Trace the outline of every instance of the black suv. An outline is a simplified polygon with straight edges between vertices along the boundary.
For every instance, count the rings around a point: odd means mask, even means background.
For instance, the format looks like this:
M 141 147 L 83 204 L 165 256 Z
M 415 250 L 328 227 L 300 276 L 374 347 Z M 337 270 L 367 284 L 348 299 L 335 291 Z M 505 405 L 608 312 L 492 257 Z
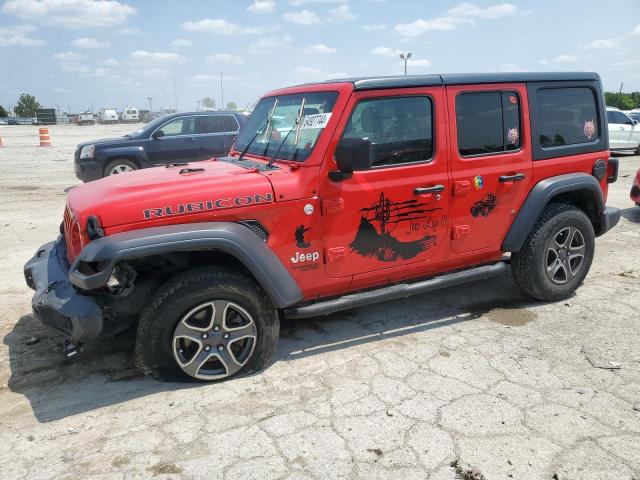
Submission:
M 175 162 L 186 162 L 203 160 L 216 156 L 226 155 L 246 120 L 247 115 L 233 112 L 195 112 L 170 114 L 158 118 L 130 134 L 120 138 L 99 140 L 79 144 L 75 150 L 74 165 L 76 176 L 81 180 L 86 182 L 114 174 Z

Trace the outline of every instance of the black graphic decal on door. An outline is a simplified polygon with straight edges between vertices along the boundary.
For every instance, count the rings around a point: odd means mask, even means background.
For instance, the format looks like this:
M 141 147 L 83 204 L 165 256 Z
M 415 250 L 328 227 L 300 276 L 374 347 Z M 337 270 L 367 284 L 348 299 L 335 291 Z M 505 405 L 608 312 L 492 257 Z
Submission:
M 497 206 L 497 198 L 494 193 L 490 193 L 481 200 L 473 204 L 470 210 L 470 212 L 473 217 L 477 217 L 480 215 L 486 218 Z
M 388 199 L 381 193 L 379 201 L 369 207 L 360 210 L 362 214 L 355 238 L 349 245 L 352 251 L 364 257 L 374 257 L 381 261 L 389 262 L 401 259 L 411 259 L 423 251 L 435 245 L 436 241 L 436 235 L 428 235 L 418 240 L 406 242 L 399 240 L 391 234 L 400 223 L 423 219 L 426 213 L 442 209 L 438 208 L 427 209 L 423 208 L 426 204 L 413 200 L 401 202 L 394 202 Z
M 309 230 L 310 230 L 310 227 L 305 228 L 305 226 L 304 225 L 300 225 L 296 228 L 295 232 L 295 236 L 296 246 L 299 248 L 309 248 L 311 244 L 307 242 L 304 237 L 305 233 Z

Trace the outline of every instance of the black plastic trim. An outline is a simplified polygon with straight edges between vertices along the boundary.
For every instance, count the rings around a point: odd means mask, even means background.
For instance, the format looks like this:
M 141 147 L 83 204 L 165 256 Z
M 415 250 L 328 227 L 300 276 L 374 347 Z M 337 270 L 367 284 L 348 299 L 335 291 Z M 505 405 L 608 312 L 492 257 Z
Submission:
M 302 298 L 301 290 L 288 271 L 269 247 L 254 233 L 245 226 L 237 223 L 225 222 L 209 222 L 203 223 L 146 228 L 107 236 L 89 243 L 80 253 L 71 268 L 69 276 L 72 283 L 83 290 L 91 290 L 104 286 L 110 277 L 114 267 L 119 261 L 135 259 L 172 252 L 215 250 L 230 254 L 242 263 L 250 272 L 270 297 L 276 307 L 283 308 L 299 302 Z M 82 274 L 77 268 L 83 262 L 104 262 L 106 266 L 102 271 L 91 275 Z
M 485 280 L 500 274 L 506 269 L 506 265 L 503 261 L 495 264 L 483 266 L 457 272 L 446 274 L 418 282 L 408 284 L 404 283 L 369 291 L 347 295 L 339 298 L 323 301 L 303 306 L 285 309 L 285 317 L 292 319 L 307 318 L 322 315 L 327 315 L 339 311 L 411 296 L 463 284 L 474 281 Z
M 619 159 L 614 157 L 610 157 L 608 161 L 608 164 L 610 164 L 614 166 L 614 174 L 607 177 L 607 182 L 610 183 L 614 183 L 617 181 L 619 169 Z
M 600 185 L 593 176 L 585 173 L 572 173 L 548 178 L 537 183 L 530 192 L 513 222 L 502 244 L 502 252 L 516 252 L 520 250 L 526 238 L 545 207 L 554 197 L 562 193 L 573 191 L 587 190 L 593 196 L 600 215 L 605 209 L 602 191 Z M 597 234 L 603 233 L 601 224 L 600 229 L 596 229 Z

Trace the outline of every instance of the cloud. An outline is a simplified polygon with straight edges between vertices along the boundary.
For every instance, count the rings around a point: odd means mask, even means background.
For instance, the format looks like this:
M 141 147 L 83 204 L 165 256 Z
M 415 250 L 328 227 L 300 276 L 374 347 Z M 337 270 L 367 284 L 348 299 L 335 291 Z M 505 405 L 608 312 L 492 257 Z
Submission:
M 92 77 L 103 77 L 109 75 L 112 71 L 108 68 L 99 67 L 94 69 L 85 64 L 79 62 L 71 61 L 61 61 L 56 64 L 57 68 L 63 71 L 68 73 L 79 74 L 83 76 Z
M 171 52 L 150 52 L 143 50 L 138 50 L 131 53 L 130 56 L 133 60 L 146 63 L 167 64 L 179 63 L 184 61 L 183 57 L 175 53 Z
M 482 8 L 472 3 L 467 2 L 463 2 L 449 9 L 447 13 L 452 16 L 470 17 L 474 18 L 491 19 L 495 19 L 510 16 L 516 13 L 517 9 L 515 5 L 507 3 L 497 4 Z
M 370 53 L 374 55 L 388 57 L 395 57 L 399 56 L 402 52 L 401 50 L 396 49 L 392 49 L 388 47 L 378 47 L 373 49 Z
M 37 29 L 33 25 L 24 24 L 25 25 L 4 26 L 0 26 L 0 47 L 26 46 L 26 47 L 43 45 L 45 43 L 41 40 L 32 38 L 27 35 L 32 32 L 33 32 Z
M 322 23 L 320 19 L 316 13 L 309 10 L 305 9 L 297 12 L 285 12 L 282 18 L 288 22 L 307 26 L 312 25 L 316 25 Z
M 116 60 L 112 58 L 110 58 L 101 63 L 105 66 L 110 67 L 115 67 L 119 66 L 119 62 Z
M 276 9 L 276 2 L 273 0 L 255 0 L 247 9 L 250 13 L 257 14 L 266 14 L 274 12 Z
M 249 48 L 252 53 L 272 53 L 277 51 L 281 51 L 289 46 L 292 40 L 292 38 L 288 35 L 281 36 L 271 36 L 259 38 L 256 42 L 252 43 Z
M 638 60 L 631 60 L 614 62 L 612 65 L 619 68 L 622 67 L 622 68 L 636 66 L 640 66 L 640 59 Z
M 355 20 L 358 16 L 351 12 L 348 5 L 344 4 L 328 11 L 328 17 L 329 21 L 335 22 L 339 22 Z
M 580 61 L 580 57 L 576 55 L 563 54 L 548 60 L 546 59 L 540 60 L 540 63 L 544 65 L 562 63 L 571 63 L 575 62 Z
M 74 40 L 70 43 L 76 48 L 91 49 L 96 49 L 109 48 L 112 44 L 108 41 L 100 41 L 93 38 L 86 37 L 82 37 Z
M 254 27 L 246 27 L 235 24 L 222 19 L 204 19 L 197 21 L 186 21 L 181 24 L 181 28 L 188 31 L 201 32 L 222 35 L 248 35 L 264 33 L 265 29 Z
M 55 61 L 64 62 L 70 62 L 77 61 L 81 60 L 84 56 L 76 52 L 58 52 L 60 53 L 55 53 L 52 57 Z
M 330 47 L 324 44 L 318 44 L 310 46 L 305 50 L 309 53 L 330 54 L 334 53 L 336 52 L 336 48 Z
M 348 0 L 289 0 L 289 4 L 290 4 L 294 6 L 298 6 L 310 4 L 319 4 L 344 3 Z
M 362 25 L 360 28 L 365 31 L 370 32 L 372 32 L 383 31 L 387 29 L 387 25 L 383 24 L 371 24 L 367 25 Z
M 177 38 L 170 43 L 170 47 L 174 49 L 185 48 L 187 48 L 193 46 L 193 42 L 191 40 L 182 38 Z
M 118 29 L 117 33 L 121 35 L 137 35 L 141 33 L 140 29 L 139 29 L 135 27 L 124 27 L 119 29 Z
M 429 60 L 425 59 L 416 59 L 410 58 L 407 63 L 409 68 L 410 67 L 423 68 L 431 67 L 433 65 L 432 64 Z M 404 61 L 399 62 L 403 65 L 404 65 Z
M 631 36 L 640 36 L 640 24 L 636 26 L 630 33 Z
M 329 79 L 337 79 L 344 78 L 350 76 L 344 72 L 340 72 L 328 73 L 321 70 L 317 68 L 308 66 L 298 66 L 294 71 L 302 77 L 308 80 L 317 81 L 321 81 Z
M 103 27 L 109 27 L 125 23 L 129 16 L 136 14 L 136 9 L 130 6 L 114 0 L 8 0 L 0 10 L 1 13 L 27 19 L 31 21 L 54 26 L 62 26 L 66 28 Z
M 412 37 L 418 37 L 430 31 L 449 31 L 454 30 L 461 25 L 475 25 L 475 19 L 495 19 L 514 15 L 517 11 L 517 7 L 508 3 L 497 4 L 482 8 L 472 3 L 464 2 L 450 8 L 445 16 L 441 16 L 430 19 L 418 19 L 411 23 L 396 25 L 393 30 L 397 35 L 405 38 Z
M 203 74 L 196 74 L 189 78 L 189 81 L 195 83 L 206 83 L 219 82 L 221 78 L 217 75 Z
M 241 65 L 245 62 L 242 59 L 234 55 L 227 53 L 214 53 L 214 54 L 207 56 L 206 59 L 208 62 L 215 63 L 226 63 L 236 65 Z
M 595 40 L 579 48 L 586 50 L 598 50 L 602 51 L 607 50 L 614 50 L 619 49 L 623 46 L 621 46 L 622 37 L 615 37 L 615 38 Z
M 144 77 L 151 77 L 155 78 L 162 77 L 167 77 L 171 75 L 171 72 L 168 68 L 159 66 L 153 66 L 155 67 L 150 67 L 135 69 L 130 70 L 131 76 L 135 78 Z

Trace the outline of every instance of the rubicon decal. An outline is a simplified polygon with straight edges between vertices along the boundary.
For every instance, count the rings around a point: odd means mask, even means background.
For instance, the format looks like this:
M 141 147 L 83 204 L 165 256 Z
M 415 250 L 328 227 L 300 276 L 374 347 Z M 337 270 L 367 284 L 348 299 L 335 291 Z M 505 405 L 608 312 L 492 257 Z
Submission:
M 227 197 L 211 200 L 197 202 L 185 203 L 145 209 L 143 211 L 143 215 L 145 219 L 175 216 L 193 213 L 231 208 L 259 204 L 269 203 L 273 202 L 273 196 L 270 192 L 265 194 L 258 194 L 234 197 Z

